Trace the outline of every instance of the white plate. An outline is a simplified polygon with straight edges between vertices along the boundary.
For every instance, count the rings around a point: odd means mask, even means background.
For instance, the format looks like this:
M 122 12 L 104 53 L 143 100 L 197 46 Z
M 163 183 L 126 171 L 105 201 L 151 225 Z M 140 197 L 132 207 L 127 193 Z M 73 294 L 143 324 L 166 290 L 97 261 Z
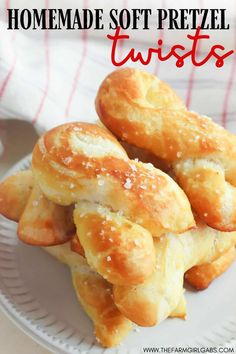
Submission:
M 186 346 L 203 347 L 225 345 L 235 347 L 236 331 L 236 263 L 222 276 L 213 283 L 208 290 L 199 293 L 187 291 L 188 315 L 187 321 L 176 319 L 169 319 L 158 326 L 150 328 L 142 328 L 134 330 L 119 348 L 105 350 L 96 343 L 91 322 L 80 306 L 76 298 L 68 269 L 38 247 L 28 246 L 18 241 L 16 234 L 16 224 L 0 216 L 0 304 L 5 312 L 20 328 L 37 341 L 55 353 L 108 353 L 113 354 L 142 353 L 142 347 Z M 28 168 L 30 164 L 30 155 L 12 168 L 8 174 Z

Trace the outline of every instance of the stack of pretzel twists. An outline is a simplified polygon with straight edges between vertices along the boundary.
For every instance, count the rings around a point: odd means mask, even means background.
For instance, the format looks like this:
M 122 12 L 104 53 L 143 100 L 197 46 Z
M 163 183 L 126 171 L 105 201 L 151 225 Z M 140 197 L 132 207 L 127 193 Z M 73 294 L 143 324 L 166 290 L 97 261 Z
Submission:
M 171 164 L 174 173 L 179 184 L 187 195 L 193 208 L 200 218 L 210 226 L 221 231 L 236 231 L 236 137 L 215 123 L 209 118 L 187 110 L 183 103 L 169 86 L 152 75 L 140 70 L 127 68 L 113 72 L 104 80 L 97 94 L 96 103 L 97 113 L 104 124 L 119 138 L 131 144 L 149 151 L 158 157 Z
M 123 147 L 105 127 L 80 122 L 64 124 L 51 130 L 40 137 L 33 151 L 31 169 L 19 172 L 5 179 L 0 185 L 0 214 L 18 223 L 18 236 L 20 240 L 33 246 L 41 246 L 50 254 L 70 268 L 74 287 L 79 301 L 94 323 L 96 339 L 105 347 L 116 346 L 123 340 L 135 324 L 141 326 L 154 326 L 169 317 L 186 318 L 186 303 L 184 293 L 184 279 L 197 290 L 206 289 L 213 280 L 227 270 L 235 258 L 236 233 L 234 214 L 233 160 L 234 152 L 233 143 L 236 138 L 207 120 L 187 111 L 182 103 L 168 86 L 146 73 L 135 70 L 128 69 L 115 72 L 104 81 L 98 93 L 96 105 L 101 121 L 120 138 L 125 140 Z M 225 150 L 231 148 L 227 158 Z

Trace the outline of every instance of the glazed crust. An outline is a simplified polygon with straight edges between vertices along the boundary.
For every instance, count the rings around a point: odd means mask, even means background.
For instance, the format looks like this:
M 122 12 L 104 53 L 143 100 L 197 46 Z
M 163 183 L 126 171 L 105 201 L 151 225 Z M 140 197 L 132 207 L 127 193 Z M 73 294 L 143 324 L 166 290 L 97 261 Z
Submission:
M 113 72 L 104 80 L 99 89 L 96 100 L 96 110 L 104 125 L 118 137 L 131 144 L 144 149 L 171 164 L 180 185 L 188 196 L 192 206 L 199 216 L 211 227 L 224 231 L 231 231 L 236 230 L 236 137 L 215 123 L 209 118 L 187 110 L 183 103 L 169 86 L 152 75 L 140 70 L 127 68 Z

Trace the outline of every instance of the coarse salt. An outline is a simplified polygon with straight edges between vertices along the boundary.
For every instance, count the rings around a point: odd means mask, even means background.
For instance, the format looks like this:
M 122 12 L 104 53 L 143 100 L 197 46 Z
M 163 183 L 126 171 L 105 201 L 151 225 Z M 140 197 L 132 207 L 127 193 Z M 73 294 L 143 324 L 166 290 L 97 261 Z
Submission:
M 125 183 L 124 186 L 125 189 L 131 189 L 132 187 L 132 182 L 130 178 L 127 178 Z

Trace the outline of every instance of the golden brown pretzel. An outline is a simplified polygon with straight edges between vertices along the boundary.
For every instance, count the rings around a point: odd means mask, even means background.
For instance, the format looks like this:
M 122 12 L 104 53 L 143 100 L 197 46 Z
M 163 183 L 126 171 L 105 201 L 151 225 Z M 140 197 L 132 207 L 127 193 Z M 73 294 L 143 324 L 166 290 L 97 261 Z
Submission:
M 118 211 L 130 220 L 142 226 L 151 232 L 153 236 L 159 236 L 165 232 L 170 231 L 178 233 L 194 226 L 195 224 L 188 200 L 182 191 L 174 181 L 164 173 L 151 165 L 135 161 L 128 158 L 126 153 L 118 142 L 107 130 L 94 124 L 78 123 L 68 123 L 53 129 L 42 136 L 34 148 L 32 162 L 32 168 L 36 181 L 47 198 L 60 205 L 70 205 L 82 200 L 107 206 L 114 211 Z
M 125 152 L 113 136 L 103 128 L 91 124 L 79 123 L 70 123 L 58 127 L 50 131 L 40 138 L 33 152 L 32 166 L 35 179 L 46 197 L 59 205 L 68 205 L 76 203 L 74 214 L 74 219 L 77 229 L 77 233 L 89 264 L 97 270 L 97 272 L 114 284 L 136 284 L 145 280 L 154 271 L 155 256 L 152 236 L 159 236 L 168 230 L 175 232 L 180 232 L 191 227 L 195 224 L 188 200 L 176 183 L 168 176 L 151 165 L 129 160 Z M 101 238 L 97 235 L 98 227 Z
M 20 218 L 23 212 L 32 190 L 33 184 L 33 179 L 32 172 L 29 170 L 25 171 L 21 171 L 9 177 L 4 181 L 0 183 L 0 214 L 1 214 L 11 220 L 18 221 Z
M 183 285 L 184 273 L 189 269 L 195 266 L 211 262 L 218 258 L 236 244 L 236 232 L 220 232 L 209 227 L 199 222 L 196 229 L 186 232 L 181 235 L 168 234 L 159 239 L 155 239 L 156 255 L 156 269 L 149 279 L 142 284 L 134 286 L 119 286 L 115 285 L 113 289 L 115 303 L 121 312 L 132 321 L 141 326 L 152 326 L 157 324 L 169 316 L 176 308 L 183 295 Z
M 235 259 L 236 255 L 235 250 L 235 245 L 221 255 L 216 259 L 209 263 L 199 265 L 192 268 L 188 270 L 185 274 L 185 280 L 193 287 L 197 290 L 204 290 L 210 285 L 212 281 L 223 273 L 228 269 Z
M 144 228 L 129 221 L 117 213 L 112 213 L 108 209 L 89 202 L 82 202 L 78 204 L 74 213 L 74 217 L 80 238 L 75 233 L 75 226 L 73 222 L 73 210 L 72 206 L 60 206 L 45 198 L 35 181 L 28 180 L 29 185 L 20 181 L 25 175 L 20 172 L 14 175 L 14 188 L 12 188 L 12 177 L 8 177 L 3 183 L 5 200 L 4 207 L 5 217 L 12 216 L 11 208 L 12 200 L 21 201 L 14 206 L 14 213 L 18 215 L 18 219 L 19 223 L 17 232 L 20 240 L 28 244 L 42 246 L 50 246 L 64 243 L 71 239 L 71 250 L 85 256 L 84 248 L 81 244 L 81 240 L 87 251 L 86 256 L 90 264 L 95 268 L 99 270 L 103 277 L 112 282 L 123 284 L 124 283 L 135 284 L 143 281 L 153 270 L 155 259 L 152 235 Z M 31 193 L 27 194 L 30 183 L 33 185 Z M 21 198 L 15 195 L 16 189 Z M 32 175 L 31 171 L 27 171 L 27 175 Z M 26 206 L 22 211 L 22 205 Z M 0 186 L 0 196 L 1 194 L 1 184 Z
M 46 246 L 60 244 L 68 241 L 72 236 L 75 231 L 75 227 L 73 221 L 73 209 L 70 207 L 64 207 L 57 205 L 46 199 L 33 179 L 32 173 L 31 169 L 26 171 L 21 171 L 5 179 L 0 185 L 0 213 L 6 217 L 19 223 L 17 232 L 20 240 L 28 244 L 39 246 Z
M 98 341 L 105 347 L 111 347 L 119 344 L 129 332 L 132 328 L 131 322 L 122 315 L 116 307 L 112 298 L 112 286 L 98 274 L 89 267 L 85 258 L 71 251 L 68 243 L 56 246 L 44 247 L 45 251 L 55 257 L 60 261 L 69 266 L 71 272 L 74 288 L 79 301 L 88 315 L 92 320 L 95 326 L 95 334 Z
M 196 113 L 188 111 L 182 102 L 170 87 L 151 74 L 137 69 L 121 69 L 110 74 L 103 82 L 98 92 L 96 100 L 96 110 L 103 123 L 118 137 L 133 145 L 147 150 L 169 163 L 171 163 L 179 183 L 188 196 L 192 206 L 197 213 L 208 225 L 223 231 L 232 231 L 236 229 L 236 137 L 228 132 L 205 116 L 201 116 Z
M 216 238 L 212 249 L 212 237 L 216 236 L 221 237 L 221 233 L 215 231 L 202 225 L 199 225 L 199 230 L 195 230 L 186 233 L 187 237 L 182 243 L 181 239 L 184 235 L 176 236 L 174 235 L 160 238 L 156 245 L 157 259 L 157 273 L 154 273 L 152 278 L 144 284 L 136 287 L 115 287 L 115 292 L 118 288 L 124 296 L 124 312 L 128 304 L 130 308 L 128 315 L 132 312 L 136 322 L 145 325 L 151 325 L 155 323 L 157 319 L 160 320 L 168 316 L 185 318 L 186 314 L 186 304 L 183 292 L 183 261 L 185 257 L 189 263 L 194 264 L 197 256 L 200 263 L 220 255 L 234 240 L 235 232 L 219 243 Z M 112 346 L 118 344 L 125 336 L 131 328 L 131 323 L 119 312 L 115 306 L 112 298 L 111 285 L 88 266 L 86 259 L 74 254 L 70 250 L 69 242 L 67 244 L 46 248 L 47 251 L 61 261 L 70 266 L 74 285 L 78 297 L 82 305 L 95 324 L 96 332 L 99 341 L 105 346 Z M 16 188 L 12 188 L 12 181 L 10 177 L 4 182 L 5 189 L 4 190 L 7 204 L 4 209 L 10 210 L 11 194 Z M 26 183 L 21 183 L 22 173 L 20 172 L 14 176 L 14 183 L 20 195 L 26 195 L 25 191 L 29 189 Z M 47 211 L 49 203 L 38 203 L 38 214 L 51 215 L 49 206 L 49 214 Z M 43 226 L 36 223 L 36 234 L 34 230 L 35 224 L 31 226 L 31 232 L 41 238 L 40 233 L 40 226 L 44 234 Z M 21 199 L 21 203 L 17 203 L 18 211 L 15 207 L 15 211 L 19 216 L 23 200 Z M 207 232 L 206 244 L 204 241 L 204 248 L 201 243 L 204 236 L 204 232 Z M 133 298 L 127 296 L 135 290 Z M 78 251 L 78 243 L 76 243 L 76 251 Z M 199 252 L 191 253 L 191 249 Z M 79 252 L 83 251 L 80 245 Z M 183 258 L 183 252 L 187 253 Z M 216 264 L 217 260 L 210 264 Z M 153 298 L 153 304 L 149 302 Z M 224 239 L 226 235 L 222 233 Z M 10 184 L 8 189 L 8 180 Z M 129 297 L 129 303 L 126 301 Z M 139 305 L 139 311 L 136 310 Z
M 85 258 L 83 249 L 76 235 L 70 241 L 62 245 L 46 247 L 45 250 L 62 262 L 67 264 L 71 271 L 74 287 L 79 300 L 85 310 L 94 323 L 97 338 L 103 346 L 113 346 L 118 344 L 127 334 L 131 328 L 131 322 L 121 314 L 114 304 L 112 296 L 112 285 L 110 284 L 98 274 L 90 268 Z M 12 178 L 10 177 L 4 181 L 4 194 L 6 202 L 5 209 L 9 212 L 5 214 L 6 218 L 10 212 L 13 195 L 14 194 L 16 200 L 20 196 L 25 196 L 25 201 L 20 197 L 20 203 L 16 203 L 14 210 L 15 214 L 19 215 L 20 220 L 23 213 L 22 204 L 28 204 L 34 207 L 29 201 L 30 197 L 26 192 L 33 183 L 29 178 L 28 181 L 29 185 L 21 182 L 25 175 L 31 175 L 31 170 L 26 173 L 20 172 L 14 175 L 14 188 L 12 188 Z M 35 221 L 31 224 L 29 223 L 32 238 L 36 244 L 40 244 L 42 236 L 47 238 L 44 227 L 41 222 L 37 223 Z M 53 216 L 51 213 L 51 206 L 46 199 L 47 203 L 39 203 L 37 206 L 38 215 L 42 214 L 47 216 L 48 219 Z M 171 316 L 180 317 L 185 315 L 185 305 L 183 297 Z M 57 221 L 61 227 L 61 233 L 66 233 L 65 225 L 61 224 L 57 217 Z M 29 218 L 32 213 L 28 207 L 24 212 Z M 77 255 L 70 251 L 70 248 L 83 256 Z M 62 208 L 69 208 L 67 207 L 59 207 Z M 17 196 L 15 194 L 17 189 Z M 119 242 L 119 240 L 114 241 Z

